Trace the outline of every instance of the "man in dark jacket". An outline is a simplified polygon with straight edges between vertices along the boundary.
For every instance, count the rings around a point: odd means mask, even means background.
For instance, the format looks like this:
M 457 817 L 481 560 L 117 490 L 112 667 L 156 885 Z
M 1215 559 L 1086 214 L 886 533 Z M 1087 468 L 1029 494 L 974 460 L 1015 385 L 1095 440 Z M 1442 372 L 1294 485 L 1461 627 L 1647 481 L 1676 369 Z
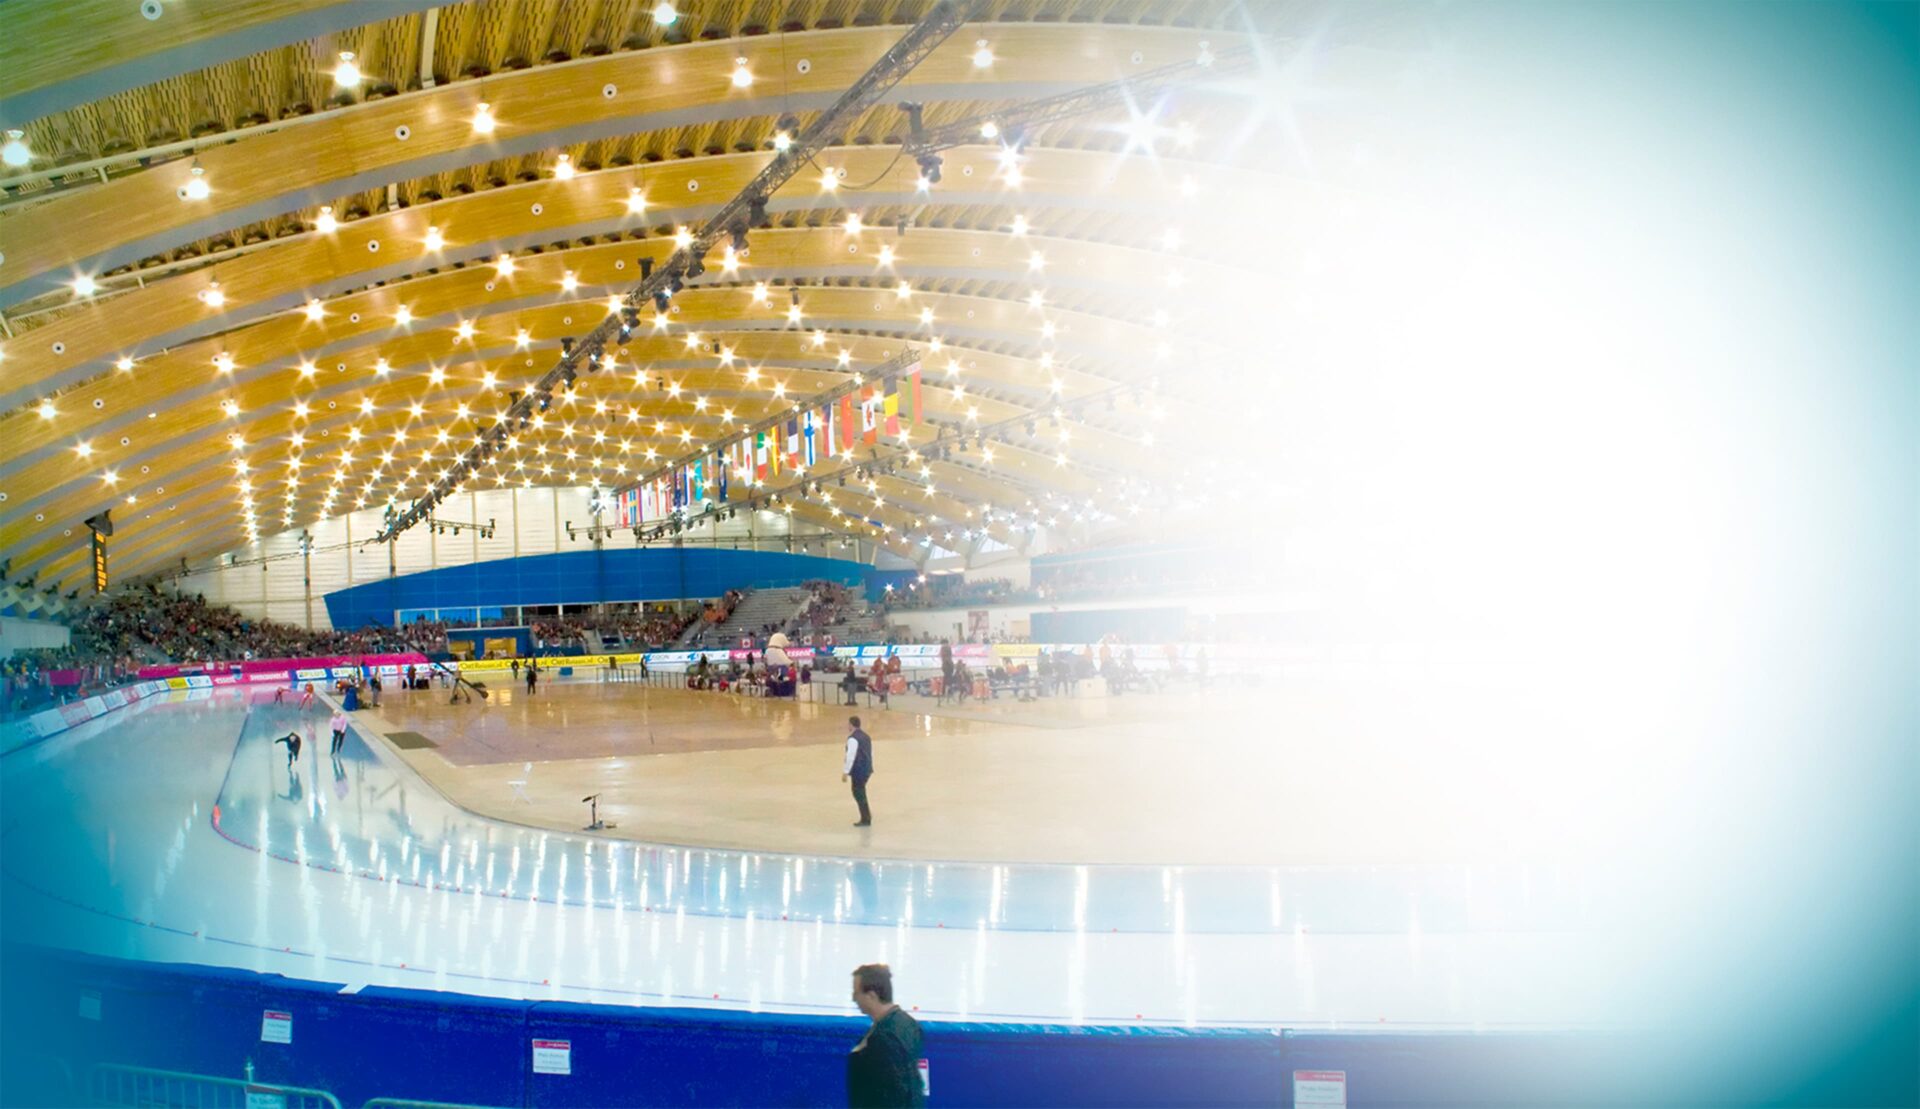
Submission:
M 861 722 L 859 716 L 850 716 L 849 721 L 851 730 L 847 738 L 843 766 L 843 781 L 851 780 L 853 796 L 858 806 L 860 818 L 855 827 L 871 826 L 871 817 L 866 792 L 866 785 L 873 772 L 872 740 L 861 728 Z
M 849 1055 L 847 1069 L 848 1102 L 851 1107 L 918 1107 L 927 1104 L 921 1031 L 916 1020 L 894 1003 L 890 968 L 884 964 L 870 964 L 859 967 L 852 973 L 852 1000 L 873 1024 Z

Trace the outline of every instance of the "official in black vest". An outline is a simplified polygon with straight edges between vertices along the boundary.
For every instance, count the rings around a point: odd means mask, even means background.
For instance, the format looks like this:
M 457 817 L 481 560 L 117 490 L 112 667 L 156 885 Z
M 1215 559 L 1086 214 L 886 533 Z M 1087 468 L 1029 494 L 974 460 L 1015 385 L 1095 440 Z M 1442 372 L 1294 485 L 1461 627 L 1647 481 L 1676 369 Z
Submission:
M 861 729 L 859 716 L 851 716 L 849 720 L 851 730 L 847 738 L 843 768 L 843 781 L 851 780 L 853 796 L 858 806 L 860 818 L 855 827 L 870 826 L 872 822 L 866 792 L 866 785 L 873 772 L 872 743 L 870 736 Z

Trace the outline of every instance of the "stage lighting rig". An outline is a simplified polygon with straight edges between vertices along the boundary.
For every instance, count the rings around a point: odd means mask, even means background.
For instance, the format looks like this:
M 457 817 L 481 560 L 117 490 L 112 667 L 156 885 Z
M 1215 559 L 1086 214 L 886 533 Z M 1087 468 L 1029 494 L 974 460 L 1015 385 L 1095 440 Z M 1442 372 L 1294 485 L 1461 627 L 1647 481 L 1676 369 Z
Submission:
M 698 274 L 699 261 L 729 229 L 752 212 L 764 211 L 764 200 L 794 175 L 822 149 L 843 137 L 844 129 L 880 99 L 964 23 L 978 0 L 940 0 L 794 140 L 789 150 L 778 153 L 765 167 L 677 250 L 668 265 L 646 275 L 622 299 L 631 306 L 653 300 L 663 313 L 667 310 L 661 292 L 677 285 L 681 274 Z M 390 523 L 379 538 L 389 540 L 425 519 L 433 504 L 453 486 L 444 477 Z M 607 317 L 579 343 L 587 358 L 597 357 L 618 329 L 617 319 Z M 571 368 L 572 356 L 563 355 L 560 364 L 547 372 L 539 382 L 543 390 L 551 391 L 563 368 Z M 507 412 L 509 418 L 528 414 L 524 401 Z

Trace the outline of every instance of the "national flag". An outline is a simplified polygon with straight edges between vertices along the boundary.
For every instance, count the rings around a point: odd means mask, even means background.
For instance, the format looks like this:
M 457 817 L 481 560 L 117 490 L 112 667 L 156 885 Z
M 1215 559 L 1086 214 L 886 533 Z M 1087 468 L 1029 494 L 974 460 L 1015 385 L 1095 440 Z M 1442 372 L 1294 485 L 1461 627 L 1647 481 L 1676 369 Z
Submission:
M 885 434 L 890 437 L 898 437 L 900 433 L 899 404 L 899 393 L 896 379 L 889 377 L 885 383 L 882 404 Z
M 725 452 L 715 452 L 714 467 L 717 477 L 717 499 L 724 502 L 728 496 L 728 477 Z
M 769 453 L 769 469 L 770 473 L 777 476 L 783 468 L 783 450 L 779 434 L 779 427 L 776 423 L 768 432 Z
M 803 447 L 798 417 L 790 416 L 786 422 L 783 443 L 788 469 L 796 469 L 800 467 L 803 455 Z
M 921 376 L 921 371 L 917 363 L 909 378 L 910 406 L 910 419 L 913 424 L 918 425 L 923 422 Z
M 877 444 L 878 434 L 878 405 L 876 396 L 870 386 L 862 386 L 861 391 L 860 413 L 861 425 L 861 442 L 869 446 Z
M 754 472 L 757 479 L 763 481 L 768 477 L 767 462 L 767 446 L 765 433 L 755 433 L 755 465 Z
M 804 461 L 804 466 L 811 469 L 816 463 L 815 451 L 816 430 L 815 423 L 815 412 L 809 408 L 803 415 Z
M 704 503 L 707 499 L 707 477 L 704 459 L 696 459 L 693 465 L 692 488 L 693 503 L 698 504 Z
M 840 435 L 838 442 L 838 448 L 843 451 L 851 448 L 854 441 L 856 427 L 851 393 L 841 396 L 839 403 L 839 411 L 837 421 L 839 425 Z

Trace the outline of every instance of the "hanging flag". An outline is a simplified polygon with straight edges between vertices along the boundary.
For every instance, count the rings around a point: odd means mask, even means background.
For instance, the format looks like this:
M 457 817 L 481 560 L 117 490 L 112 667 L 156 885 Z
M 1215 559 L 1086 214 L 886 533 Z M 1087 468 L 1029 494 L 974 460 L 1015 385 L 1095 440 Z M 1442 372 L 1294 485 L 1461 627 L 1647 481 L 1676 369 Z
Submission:
M 769 453 L 769 470 L 771 474 L 778 475 L 783 468 L 782 461 L 783 448 L 779 437 L 779 427 L 777 424 L 768 431 Z
M 786 421 L 783 444 L 788 469 L 796 469 L 800 467 L 803 455 L 803 447 L 799 419 L 795 416 L 790 416 Z
M 815 465 L 815 439 L 816 435 L 815 414 L 812 409 L 808 409 L 803 415 L 804 461 L 804 466 L 810 469 Z
M 878 437 L 878 406 L 877 399 L 871 386 L 862 386 L 860 393 L 861 442 L 866 445 L 876 445 Z
M 899 402 L 899 393 L 896 379 L 889 377 L 885 383 L 882 401 L 882 411 L 884 418 L 884 431 L 887 436 L 896 438 L 900 435 Z
M 721 501 L 728 500 L 728 477 L 725 452 L 715 452 L 714 467 L 717 477 L 717 499 Z
M 640 488 L 640 515 L 642 522 L 659 517 L 656 482 L 649 481 Z
M 763 482 L 768 477 L 767 462 L 767 446 L 765 433 L 756 433 L 754 438 L 755 446 L 755 467 L 754 472 L 757 479 Z
M 856 431 L 852 393 L 840 397 L 838 420 L 840 431 L 839 448 L 843 451 L 851 449 Z
M 910 375 L 910 420 L 915 426 L 923 422 L 922 406 L 921 371 L 917 363 Z
M 704 459 L 696 459 L 693 464 L 692 493 L 693 503 L 697 505 L 704 503 L 707 499 L 707 477 Z
M 673 483 L 672 504 L 673 510 L 677 512 L 687 504 L 686 475 L 684 468 L 676 467 L 671 475 Z

